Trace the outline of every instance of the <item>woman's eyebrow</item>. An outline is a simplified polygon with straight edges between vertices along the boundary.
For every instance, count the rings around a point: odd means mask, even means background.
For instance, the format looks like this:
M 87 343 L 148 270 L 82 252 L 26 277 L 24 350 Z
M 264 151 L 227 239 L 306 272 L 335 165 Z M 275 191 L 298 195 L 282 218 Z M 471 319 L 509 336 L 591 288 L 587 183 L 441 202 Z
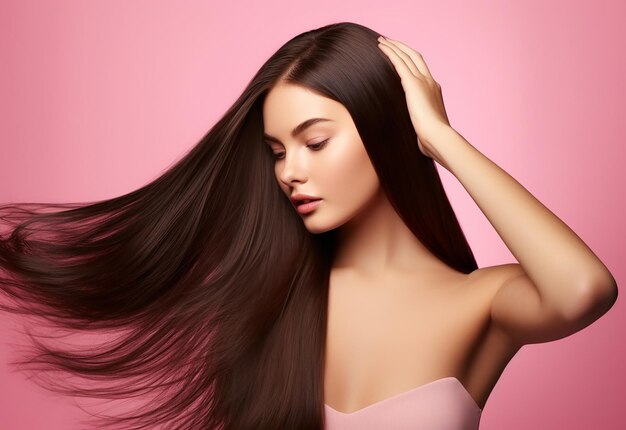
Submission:
M 292 130 L 291 135 L 294 138 L 301 133 L 306 129 L 311 126 L 319 122 L 328 121 L 333 122 L 333 120 L 325 118 L 311 118 L 304 121 L 298 125 Z M 268 141 L 279 143 L 283 143 L 280 140 L 267 134 L 264 131 L 263 138 Z

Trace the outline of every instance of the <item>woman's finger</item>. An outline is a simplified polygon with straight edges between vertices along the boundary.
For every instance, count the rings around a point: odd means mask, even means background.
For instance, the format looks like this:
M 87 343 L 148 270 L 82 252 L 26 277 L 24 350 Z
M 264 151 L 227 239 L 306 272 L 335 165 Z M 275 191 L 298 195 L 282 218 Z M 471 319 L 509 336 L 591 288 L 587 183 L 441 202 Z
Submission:
M 412 60 L 411 57 L 406 54 L 402 49 L 383 38 L 379 38 L 379 42 L 383 45 L 394 51 L 400 58 L 406 66 L 415 77 L 421 77 L 421 73 L 415 64 Z
M 401 48 L 411 59 L 422 75 L 426 76 L 434 80 L 421 54 L 405 44 L 399 41 L 387 38 L 386 40 L 395 45 Z
M 416 76 L 409 68 L 403 59 L 397 54 L 395 50 L 388 45 L 383 43 L 379 43 L 379 48 L 385 53 L 392 63 L 395 69 L 401 80 L 401 82 L 406 92 L 410 85 L 413 85 L 413 80 L 415 80 Z

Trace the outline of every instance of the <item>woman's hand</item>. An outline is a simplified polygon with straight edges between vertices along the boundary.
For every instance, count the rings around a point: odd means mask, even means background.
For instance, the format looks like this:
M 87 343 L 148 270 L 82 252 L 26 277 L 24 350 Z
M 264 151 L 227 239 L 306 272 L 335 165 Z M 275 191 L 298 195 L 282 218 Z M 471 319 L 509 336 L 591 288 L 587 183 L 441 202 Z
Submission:
M 415 130 L 418 136 L 418 145 L 421 152 L 425 155 L 438 161 L 436 157 L 437 151 L 435 146 L 437 134 L 443 129 L 451 127 L 445 109 L 440 85 L 433 78 L 425 62 L 420 54 L 406 45 L 396 40 L 386 39 L 380 36 L 378 45 L 391 61 L 399 75 L 406 95 L 408 111 Z

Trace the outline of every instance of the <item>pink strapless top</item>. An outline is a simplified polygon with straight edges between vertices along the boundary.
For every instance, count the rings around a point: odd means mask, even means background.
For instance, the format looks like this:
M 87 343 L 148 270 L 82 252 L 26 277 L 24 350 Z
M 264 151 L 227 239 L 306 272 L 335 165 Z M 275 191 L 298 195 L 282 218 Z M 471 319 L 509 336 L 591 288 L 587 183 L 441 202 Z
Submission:
M 377 430 L 381 429 L 388 430 L 474 430 L 478 429 L 482 410 L 456 377 L 444 377 L 367 406 L 351 413 L 342 413 L 325 404 L 326 430 Z

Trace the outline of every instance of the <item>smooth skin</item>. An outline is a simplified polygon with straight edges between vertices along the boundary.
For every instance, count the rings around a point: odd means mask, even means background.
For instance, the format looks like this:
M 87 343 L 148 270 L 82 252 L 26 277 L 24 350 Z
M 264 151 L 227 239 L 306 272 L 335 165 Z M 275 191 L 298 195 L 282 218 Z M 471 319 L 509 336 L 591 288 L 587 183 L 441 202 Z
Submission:
M 480 268 L 468 275 L 453 270 L 429 252 L 405 225 L 386 198 L 351 117 L 343 105 L 303 87 L 282 82 L 270 90 L 263 106 L 264 127 L 270 151 L 274 154 L 276 179 L 287 196 L 302 192 L 324 199 L 316 211 L 301 216 L 307 229 L 314 234 L 336 228 L 339 232 L 338 250 L 330 274 L 324 393 L 326 403 L 338 412 L 351 413 L 440 378 L 456 376 L 481 409 L 507 364 L 523 344 L 544 342 L 568 336 L 591 324 L 611 307 L 617 296 L 615 281 L 607 269 L 579 237 L 508 174 L 472 146 L 450 126 L 438 83 L 433 79 L 421 55 L 397 40 L 379 40 L 380 51 L 389 58 L 401 78 L 411 119 L 418 136 L 416 148 L 451 172 L 464 186 L 519 262 Z M 306 119 L 317 117 L 332 119 L 314 124 L 295 137 L 290 131 Z
M 381 37 L 378 45 L 391 61 L 400 75 L 412 121 L 421 142 L 420 150 L 451 172 L 461 183 L 488 219 L 520 264 L 514 268 L 495 298 L 491 311 L 493 321 L 505 331 L 510 338 L 521 344 L 553 340 L 574 333 L 598 318 L 612 306 L 617 296 L 617 288 L 613 277 L 606 267 L 574 232 L 511 176 L 481 153 L 450 126 L 443 105 L 440 85 L 434 81 L 421 55 L 401 42 Z

